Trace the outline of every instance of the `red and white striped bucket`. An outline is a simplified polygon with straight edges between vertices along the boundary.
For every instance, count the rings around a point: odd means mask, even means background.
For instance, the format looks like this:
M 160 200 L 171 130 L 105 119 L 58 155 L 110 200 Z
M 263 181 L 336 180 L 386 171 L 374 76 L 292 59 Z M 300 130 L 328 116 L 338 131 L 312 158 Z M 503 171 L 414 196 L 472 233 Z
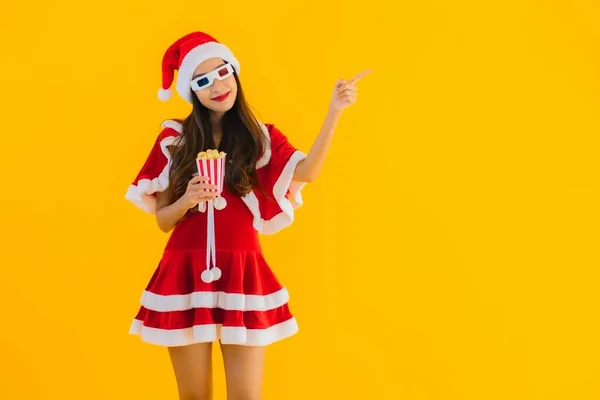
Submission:
M 223 190 L 225 173 L 226 156 L 225 153 L 220 153 L 217 158 L 203 158 L 197 157 L 196 161 L 199 175 L 204 176 L 209 178 L 208 184 L 215 185 L 219 188 L 216 190 L 219 196 L 214 200 L 214 205 L 215 209 L 220 210 L 226 206 L 226 201 L 221 195 Z M 199 211 L 204 212 L 206 209 L 206 202 L 199 203 Z M 208 150 L 206 153 L 211 152 L 216 155 L 219 154 L 214 150 Z

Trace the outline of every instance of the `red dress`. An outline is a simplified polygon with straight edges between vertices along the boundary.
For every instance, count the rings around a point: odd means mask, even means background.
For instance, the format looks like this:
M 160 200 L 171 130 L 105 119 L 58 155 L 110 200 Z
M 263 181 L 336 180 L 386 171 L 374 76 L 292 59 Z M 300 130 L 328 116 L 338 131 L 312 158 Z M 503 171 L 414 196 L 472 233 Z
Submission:
M 157 267 L 141 296 L 141 306 L 130 327 L 130 334 L 140 335 L 142 341 L 164 346 L 177 346 L 219 340 L 224 344 L 264 346 L 293 335 L 298 331 L 298 325 L 288 306 L 289 295 L 269 266 L 261 250 L 258 234 L 273 234 L 290 225 L 294 219 L 294 210 L 302 205 L 301 190 L 305 183 L 292 181 L 297 164 L 307 156 L 292 146 L 281 132 L 271 124 L 261 125 L 264 135 L 264 151 L 256 166 L 258 176 L 264 191 L 272 193 L 273 197 L 266 197 L 257 190 L 243 197 L 236 196 L 224 187 L 222 194 L 227 204 L 225 208 L 213 212 L 216 265 L 221 271 L 221 278 L 209 283 L 203 281 L 200 274 L 207 269 L 207 226 L 208 212 L 188 213 L 173 229 Z M 142 168 L 127 191 L 126 198 L 144 211 L 154 214 L 157 193 L 168 188 L 171 159 L 168 148 L 181 133 L 181 124 L 167 120 Z

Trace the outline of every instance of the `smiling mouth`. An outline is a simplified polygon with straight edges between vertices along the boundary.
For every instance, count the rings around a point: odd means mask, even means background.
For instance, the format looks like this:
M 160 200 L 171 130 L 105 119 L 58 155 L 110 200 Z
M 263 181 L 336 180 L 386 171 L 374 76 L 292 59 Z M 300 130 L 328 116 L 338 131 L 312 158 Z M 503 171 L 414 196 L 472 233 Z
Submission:
M 225 100 L 230 94 L 230 92 L 228 92 L 224 94 L 214 98 L 211 99 L 214 101 L 221 102 Z

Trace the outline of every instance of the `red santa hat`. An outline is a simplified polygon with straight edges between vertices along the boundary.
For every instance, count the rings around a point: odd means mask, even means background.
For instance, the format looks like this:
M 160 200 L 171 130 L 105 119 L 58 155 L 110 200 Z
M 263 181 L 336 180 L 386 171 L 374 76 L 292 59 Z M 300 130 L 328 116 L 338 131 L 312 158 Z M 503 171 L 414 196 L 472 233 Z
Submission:
M 172 94 L 171 86 L 173 82 L 174 75 L 174 71 L 178 70 L 176 85 L 176 89 L 180 96 L 186 101 L 192 103 L 190 84 L 192 77 L 197 66 L 207 59 L 217 57 L 232 64 L 237 74 L 241 73 L 239 63 L 230 49 L 208 34 L 201 32 L 192 32 L 179 39 L 168 48 L 163 57 L 162 64 L 162 86 L 157 93 L 160 100 L 165 101 L 169 100 Z

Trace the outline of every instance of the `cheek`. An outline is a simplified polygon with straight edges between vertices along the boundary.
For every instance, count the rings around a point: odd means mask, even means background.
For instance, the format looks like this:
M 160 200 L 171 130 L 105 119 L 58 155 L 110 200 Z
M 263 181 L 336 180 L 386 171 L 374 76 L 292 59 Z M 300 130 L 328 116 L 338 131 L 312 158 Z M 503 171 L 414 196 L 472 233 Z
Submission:
M 210 99 L 210 89 L 208 88 L 197 91 L 195 93 L 198 99 L 201 103 L 205 105 L 209 103 Z
M 235 101 L 237 97 L 237 84 L 235 80 L 235 78 L 231 77 L 227 79 L 232 81 L 231 82 L 227 82 L 227 85 L 230 87 L 232 96 L 231 95 L 229 101 L 233 104 Z
M 223 81 L 226 85 L 227 86 L 235 92 L 237 92 L 237 84 L 235 78 L 232 76 L 230 76 Z

